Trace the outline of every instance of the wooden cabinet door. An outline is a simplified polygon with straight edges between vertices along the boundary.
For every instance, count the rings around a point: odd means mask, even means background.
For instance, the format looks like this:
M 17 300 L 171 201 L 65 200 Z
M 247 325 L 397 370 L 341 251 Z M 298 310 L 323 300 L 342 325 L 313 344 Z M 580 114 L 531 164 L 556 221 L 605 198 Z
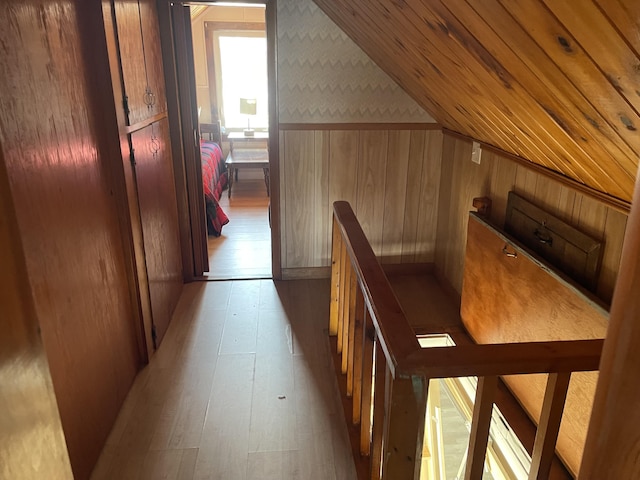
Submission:
M 148 280 L 154 328 L 154 340 L 157 347 L 166 331 L 182 288 L 183 272 L 179 237 L 176 195 L 175 191 L 168 125 L 168 119 L 163 119 L 131 134 L 132 145 L 135 161 L 135 170 Z
M 158 114 L 166 111 L 166 99 L 157 13 L 154 0 L 116 0 L 115 5 L 115 13 L 118 36 L 118 42 L 126 103 L 125 107 L 129 125 L 134 125 Z

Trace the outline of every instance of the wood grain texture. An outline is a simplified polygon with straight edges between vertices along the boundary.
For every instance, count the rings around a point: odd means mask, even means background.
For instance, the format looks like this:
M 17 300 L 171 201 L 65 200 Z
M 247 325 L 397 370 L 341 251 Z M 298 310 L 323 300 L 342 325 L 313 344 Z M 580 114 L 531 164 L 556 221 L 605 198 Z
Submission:
M 332 220 L 332 212 L 329 200 L 329 149 L 330 136 L 329 132 L 314 131 L 314 145 L 315 149 L 314 156 L 315 160 L 314 183 L 314 199 L 313 212 L 315 212 L 313 252 L 316 252 L 316 256 L 313 266 L 316 267 L 327 265 L 319 259 L 329 258 L 331 249 L 330 236 Z
M 413 132 L 409 140 L 409 149 L 406 170 L 406 181 L 404 186 L 406 193 L 403 204 L 402 245 L 402 259 L 406 262 L 410 262 L 415 261 L 415 257 L 418 246 L 416 243 L 418 224 L 420 217 L 420 208 L 419 203 L 422 190 L 423 160 L 426 139 L 426 135 L 418 132 Z M 433 161 L 440 163 L 436 160 Z
M 482 377 L 478 379 L 471 423 L 471 430 L 469 436 L 469 444 L 464 478 L 467 480 L 483 477 L 484 466 L 494 401 L 497 388 L 498 376 L 490 376 L 488 377 Z
M 328 344 L 317 339 L 323 335 L 329 310 L 329 286 L 326 280 L 283 282 L 267 280 L 248 280 L 228 282 L 194 282 L 185 286 L 172 323 L 163 343 L 136 380 L 91 480 L 130 479 L 199 480 L 225 478 L 236 480 L 261 479 L 338 479 L 351 480 L 356 478 L 343 417 L 339 410 L 338 392 L 332 375 Z M 245 344 L 242 352 L 230 350 L 228 331 L 235 330 L 240 312 L 256 313 L 256 321 L 244 328 L 245 335 L 254 337 L 251 345 Z
M 428 390 L 428 381 L 424 378 L 416 376 L 405 378 L 387 378 L 388 397 L 385 406 L 385 413 L 384 420 L 387 431 L 385 437 L 385 451 L 382 468 L 382 480 L 405 479 L 420 479 L 419 473 L 421 462 L 418 460 L 421 456 L 423 444 L 425 415 Z
M 548 376 L 544 399 L 540 417 L 538 432 L 537 431 L 532 457 L 532 465 L 529 474 L 529 480 L 540 480 L 549 478 L 550 471 L 552 462 L 555 455 L 555 446 L 564 408 L 565 401 L 570 380 L 571 373 L 557 374 L 553 373 Z
M 359 0 L 314 0 L 318 5 L 385 71 L 446 128 L 480 140 L 628 202 L 632 194 L 640 149 L 640 101 L 638 97 L 638 71 L 637 6 L 631 1 L 587 1 L 584 7 L 575 4 L 557 5 L 554 1 L 538 0 L 523 3 L 504 0 L 447 2 L 443 1 L 392 2 Z
M 313 266 L 314 228 L 317 220 L 308 212 L 313 211 L 315 197 L 314 180 L 316 176 L 315 141 L 314 132 L 303 132 L 299 134 L 284 133 L 283 151 L 285 155 L 297 160 L 285 164 L 282 169 L 282 181 L 287 220 L 285 226 L 283 248 L 283 268 L 288 268 L 294 266 Z M 296 237 L 296 231 L 301 231 L 307 233 L 298 241 L 289 241 Z
M 386 182 L 386 162 L 388 150 L 388 132 L 373 132 L 361 131 L 359 137 L 357 172 L 356 210 L 359 216 L 359 221 L 372 246 L 376 251 L 380 251 L 384 223 L 379 220 L 384 218 L 384 193 Z
M 124 94 L 127 98 L 128 112 L 128 125 L 140 123 L 153 116 L 166 111 L 166 99 L 158 23 L 155 1 L 151 0 L 140 0 L 135 2 L 122 0 L 114 2 L 124 88 Z
M 141 335 L 143 339 L 144 349 L 143 362 L 154 353 L 152 333 L 152 317 L 147 273 L 144 255 L 144 247 L 136 187 L 134 167 L 131 163 L 129 138 L 125 133 L 127 122 L 124 106 L 120 101 L 123 97 L 122 75 L 119 66 L 119 54 L 114 13 L 110 4 L 103 4 L 103 14 L 109 61 L 114 102 L 120 138 L 120 150 L 122 166 L 123 192 L 119 195 L 120 201 L 125 203 L 124 212 L 121 216 L 121 222 L 126 223 L 126 231 L 130 231 L 129 240 L 132 255 L 131 268 L 135 271 L 131 276 L 135 279 L 132 283 L 134 301 L 138 306 L 141 318 Z
M 9 2 L 0 22 L 0 48 L 4 72 L 0 80 L 0 129 L 2 133 L 3 167 L 7 173 L 35 310 L 47 357 L 74 476 L 79 479 L 87 478 L 139 366 L 140 354 L 137 342 L 135 316 L 130 294 L 126 247 L 128 241 L 120 222 L 120 204 L 116 197 L 122 190 L 113 164 L 119 157 L 117 121 L 112 97 L 101 3 L 97 2 Z M 39 407 L 25 403 L 24 417 L 29 418 Z
M 605 239 L 604 251 L 597 293 L 604 302 L 610 302 L 619 266 L 620 255 L 627 216 L 581 193 L 577 193 L 568 187 L 493 152 L 488 155 L 483 150 L 481 167 L 471 163 L 469 142 L 445 134 L 442 165 L 435 264 L 459 294 L 462 286 L 463 259 L 466 242 L 466 219 L 471 208 L 471 198 L 486 195 L 494 201 L 490 219 L 498 226 L 504 226 L 507 193 L 511 190 L 582 231 L 600 240 Z
M 184 280 L 188 281 L 208 270 L 206 223 L 198 220 L 205 218 L 205 207 L 202 201 L 203 195 L 199 140 L 194 133 L 199 126 L 194 89 L 188 86 L 193 84 L 194 67 L 190 20 L 187 8 L 166 2 L 158 2 L 157 6 L 163 65 L 166 72 L 167 113 L 169 117 L 172 157 L 174 166 L 176 190 Z M 219 136 L 219 124 L 210 124 L 211 134 L 203 134 L 203 138 Z
M 640 285 L 640 221 L 639 213 L 640 189 L 637 185 L 634 200 L 629 220 L 622 257 L 624 268 L 621 269 L 619 283 L 615 293 L 611 310 L 611 320 L 602 356 L 601 368 L 586 446 L 580 471 L 581 477 L 585 479 L 610 478 L 634 478 L 640 474 L 640 466 L 638 462 L 638 431 L 632 427 L 637 424 L 638 410 L 630 405 L 637 405 L 639 393 L 637 382 L 628 381 L 637 375 L 638 367 L 638 326 L 636 321 L 639 313 L 639 298 L 637 293 Z
M 382 242 L 381 249 L 381 263 L 400 263 L 402 258 L 402 241 L 404 229 L 404 215 L 406 207 L 406 193 L 408 181 L 407 177 L 409 160 L 409 154 L 411 142 L 411 131 L 388 131 L 388 143 L 385 180 L 383 213 L 381 226 L 383 230 L 381 236 Z
M 578 291 L 557 277 L 553 277 L 516 245 L 495 234 L 493 230 L 472 216 L 469 221 L 469 231 L 462 297 L 461 316 L 467 329 L 477 343 L 498 343 L 605 338 L 608 320 L 607 313 Z M 558 451 L 573 474 L 578 472 L 597 376 L 596 372 L 575 374 L 572 379 L 565 412 L 557 446 Z M 532 417 L 537 420 L 540 415 L 545 387 L 543 377 L 506 377 L 505 381 Z M 503 252 L 505 245 L 509 252 L 517 252 L 517 258 L 507 257 Z
M 207 241 L 210 269 L 205 275 L 208 280 L 214 279 L 221 280 L 259 278 L 269 278 L 271 274 L 271 234 L 269 222 L 269 206 L 270 198 L 266 194 L 264 178 L 262 170 L 244 170 L 241 181 L 234 184 L 234 190 L 232 200 L 223 194 L 218 204 L 232 221 L 225 225 L 219 237 L 209 236 Z
M 131 135 L 132 146 L 136 161 L 135 170 L 146 263 L 153 320 L 156 331 L 156 347 L 160 343 L 169 323 L 181 291 L 183 275 L 176 204 L 177 206 L 168 132 L 168 124 L 166 120 L 151 125 Z
M 0 395 L 0 409 L 2 416 L 3 433 L 0 439 L 0 478 L 51 478 L 57 480 L 72 479 L 72 472 L 45 352 L 39 334 L 39 326 L 31 291 L 15 213 L 0 143 L 0 256 L 3 267 L 0 272 L 0 383 L 4 386 Z
M 285 201 L 282 210 L 282 242 L 283 266 L 290 268 L 327 267 L 330 262 L 330 247 L 331 203 L 337 200 L 346 200 L 351 203 L 376 253 L 386 262 L 396 263 L 433 260 L 441 163 L 442 132 L 429 130 L 284 130 L 281 136 L 281 180 Z
M 442 159 L 443 138 L 441 132 L 434 132 L 427 136 L 423 156 L 423 164 L 421 180 L 421 191 L 418 206 L 419 211 L 416 240 L 415 262 L 431 263 L 435 257 L 436 228 Z

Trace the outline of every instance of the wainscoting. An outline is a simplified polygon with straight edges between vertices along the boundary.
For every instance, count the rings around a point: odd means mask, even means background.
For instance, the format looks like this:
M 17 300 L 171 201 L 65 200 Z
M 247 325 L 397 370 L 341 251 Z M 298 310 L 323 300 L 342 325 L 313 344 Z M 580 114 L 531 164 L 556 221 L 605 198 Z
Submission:
M 335 129 L 292 125 L 280 130 L 280 175 L 282 200 L 281 215 L 282 240 L 281 249 L 283 270 L 301 268 L 326 267 L 330 265 L 330 247 L 332 203 L 338 199 L 350 202 L 374 250 L 384 263 L 432 262 L 434 258 L 442 142 L 442 133 L 429 124 L 421 125 L 354 126 Z
M 626 227 L 627 215 L 586 194 L 578 192 L 570 187 L 517 163 L 513 160 L 487 150 L 483 151 L 480 165 L 471 162 L 472 143 L 445 133 L 442 157 L 442 179 L 438 209 L 438 239 L 435 264 L 457 291 L 461 293 L 464 253 L 466 244 L 468 211 L 472 210 L 473 197 L 488 196 L 492 201 L 491 220 L 502 228 L 504 222 L 508 192 L 513 190 L 534 204 L 569 223 L 585 233 L 604 242 L 604 251 L 596 295 L 606 302 L 610 302 L 618 272 L 624 234 Z

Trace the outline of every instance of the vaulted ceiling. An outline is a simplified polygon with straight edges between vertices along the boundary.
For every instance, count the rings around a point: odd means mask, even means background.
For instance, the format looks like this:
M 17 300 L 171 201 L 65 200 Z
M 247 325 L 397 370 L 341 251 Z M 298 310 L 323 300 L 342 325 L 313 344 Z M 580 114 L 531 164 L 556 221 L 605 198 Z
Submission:
M 446 128 L 489 144 L 558 172 L 614 197 L 630 202 L 635 181 L 640 150 L 640 0 L 314 0 L 373 60 L 393 78 Z

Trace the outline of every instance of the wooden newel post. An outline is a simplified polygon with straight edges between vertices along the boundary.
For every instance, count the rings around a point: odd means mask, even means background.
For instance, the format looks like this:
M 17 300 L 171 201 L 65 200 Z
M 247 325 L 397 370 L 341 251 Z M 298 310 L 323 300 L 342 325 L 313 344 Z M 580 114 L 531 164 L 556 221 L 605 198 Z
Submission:
M 640 182 L 637 181 L 631 210 L 627 226 L 617 282 L 612 303 L 609 325 L 601 359 L 600 371 L 592 414 L 578 479 L 625 479 L 640 478 L 640 380 L 640 286 Z
M 424 426 L 428 388 L 428 381 L 423 377 L 415 376 L 411 378 L 390 378 L 390 388 L 385 420 L 386 432 L 384 444 L 384 457 L 382 475 L 383 480 L 413 479 L 418 480 L 420 476 L 421 457 L 423 448 Z

